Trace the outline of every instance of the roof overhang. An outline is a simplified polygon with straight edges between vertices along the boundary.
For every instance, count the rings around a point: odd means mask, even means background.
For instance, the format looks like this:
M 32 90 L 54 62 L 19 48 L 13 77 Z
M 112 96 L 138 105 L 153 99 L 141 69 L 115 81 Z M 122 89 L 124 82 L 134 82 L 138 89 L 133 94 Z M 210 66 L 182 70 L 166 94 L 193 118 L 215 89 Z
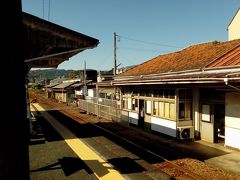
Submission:
M 145 75 L 126 77 L 119 77 L 113 81 L 112 81 L 114 86 L 119 86 L 140 85 L 153 85 L 162 84 L 164 85 L 169 84 L 167 85 L 174 84 L 212 84 L 221 83 L 225 85 L 226 81 L 230 82 L 240 82 L 240 67 L 238 66 L 239 67 L 218 68 L 210 68 L 202 70 L 194 70 L 187 72 L 179 72 L 169 73 L 159 74 Z
M 98 87 L 113 87 L 113 85 L 112 80 L 107 81 L 97 82 L 96 85 Z
M 59 64 L 73 56 L 87 49 L 93 48 L 97 46 L 99 42 L 99 40 L 66 28 L 50 22 L 24 12 L 23 13 L 23 26 L 24 48 L 24 57 L 26 65 L 29 69 L 34 68 L 56 68 Z

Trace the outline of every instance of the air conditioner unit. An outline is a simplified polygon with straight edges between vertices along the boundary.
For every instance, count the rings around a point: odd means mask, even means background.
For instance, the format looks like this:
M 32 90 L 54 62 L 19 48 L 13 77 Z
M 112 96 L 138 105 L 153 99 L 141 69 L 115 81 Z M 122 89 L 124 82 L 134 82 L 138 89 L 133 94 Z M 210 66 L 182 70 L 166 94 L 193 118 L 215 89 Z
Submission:
M 194 137 L 194 130 L 193 126 L 185 126 L 183 127 L 178 127 L 177 130 L 177 138 L 180 139 L 193 139 Z

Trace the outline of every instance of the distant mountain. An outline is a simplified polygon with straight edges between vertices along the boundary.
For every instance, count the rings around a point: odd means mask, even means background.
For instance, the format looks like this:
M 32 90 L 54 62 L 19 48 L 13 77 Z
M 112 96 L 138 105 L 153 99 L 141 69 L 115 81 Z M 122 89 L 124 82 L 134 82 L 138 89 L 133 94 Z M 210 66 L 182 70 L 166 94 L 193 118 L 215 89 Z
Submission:
M 28 74 L 28 78 L 30 82 L 36 82 L 44 80 L 49 80 L 56 79 L 54 78 L 65 76 L 63 77 L 68 77 L 69 74 L 75 72 L 74 70 L 55 69 L 40 69 L 36 70 L 30 70 L 30 72 Z

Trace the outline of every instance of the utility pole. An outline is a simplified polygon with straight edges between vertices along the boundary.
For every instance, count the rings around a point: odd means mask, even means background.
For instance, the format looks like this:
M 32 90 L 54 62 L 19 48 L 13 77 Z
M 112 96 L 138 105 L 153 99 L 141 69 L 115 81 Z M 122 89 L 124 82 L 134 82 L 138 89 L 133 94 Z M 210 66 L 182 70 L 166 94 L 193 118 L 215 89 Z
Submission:
M 116 64 L 116 32 L 114 32 L 114 66 L 113 73 L 115 77 L 116 75 L 116 67 L 117 69 Z
M 84 96 L 87 96 L 87 92 L 86 79 L 86 61 L 84 61 Z

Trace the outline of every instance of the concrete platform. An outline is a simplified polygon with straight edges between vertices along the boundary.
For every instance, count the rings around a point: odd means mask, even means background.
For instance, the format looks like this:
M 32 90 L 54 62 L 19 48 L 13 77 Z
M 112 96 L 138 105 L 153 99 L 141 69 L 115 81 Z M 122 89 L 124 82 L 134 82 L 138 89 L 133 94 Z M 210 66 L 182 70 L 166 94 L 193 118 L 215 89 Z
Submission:
M 53 120 L 52 124 L 58 131 L 64 133 L 59 135 L 63 139 L 55 141 L 59 137 L 46 138 L 45 143 L 38 146 L 30 146 L 30 153 L 32 153 L 34 158 L 38 152 L 35 151 L 45 152 L 45 150 L 40 150 L 45 146 L 53 148 L 48 149 L 46 153 L 54 154 L 51 156 L 56 156 L 55 149 L 65 147 L 64 149 L 70 149 L 66 151 L 72 151 L 70 156 L 81 160 L 86 168 L 88 170 L 80 170 L 78 171 L 76 176 L 100 179 L 98 178 L 104 178 L 106 174 L 111 173 L 115 174 L 121 178 L 128 179 L 169 179 L 170 177 L 156 171 L 151 164 L 148 163 L 137 156 L 118 146 L 105 138 L 103 144 L 99 144 L 100 140 L 102 143 L 103 137 L 80 138 L 78 141 L 71 133 L 63 134 L 67 132 L 60 126 L 55 124 L 54 119 L 47 114 L 48 107 L 44 106 L 40 106 L 36 109 L 41 112 L 38 116 L 48 119 L 51 124 Z M 173 149 L 183 152 L 187 152 L 191 156 L 203 161 L 211 165 L 232 173 L 240 176 L 240 153 L 239 151 L 226 148 L 222 143 L 216 144 L 210 143 L 203 141 L 177 142 L 173 139 L 146 132 L 138 128 L 130 126 L 125 126 L 125 128 L 129 128 L 138 134 L 143 134 L 145 138 L 152 139 L 156 143 L 167 145 Z M 111 171 L 108 169 L 114 169 L 114 164 L 120 161 L 126 164 L 134 163 L 143 168 L 136 172 L 131 171 L 127 172 L 115 171 Z M 84 155 L 84 152 L 78 152 L 80 148 L 90 148 L 91 151 Z M 84 156 L 94 157 L 95 163 L 91 162 L 88 162 L 88 159 L 84 159 Z M 59 171 L 61 171 L 61 177 L 68 177 L 62 173 L 63 168 L 59 167 Z M 30 174 L 36 176 L 36 169 Z M 62 143 L 61 147 L 58 147 L 58 143 Z M 56 159 L 62 159 L 66 156 L 60 157 Z M 81 175 L 80 171 L 86 172 Z M 37 162 L 32 161 L 33 165 Z M 42 166 L 39 164 L 38 169 Z M 67 140 L 63 140 L 64 136 Z M 60 152 L 64 154 L 64 150 Z M 107 175 L 111 178 L 111 174 Z M 82 146 L 87 144 L 87 147 Z M 93 173 L 88 174 L 88 171 Z M 33 112 L 37 110 L 32 109 Z M 87 152 L 88 150 L 83 150 Z
M 35 115 L 37 120 L 42 121 L 42 130 L 46 140 L 37 142 L 37 140 L 33 141 L 30 141 L 29 152 L 30 150 L 30 175 L 31 179 L 107 179 L 111 180 L 132 179 L 171 179 L 168 175 L 158 170 L 153 166 L 135 155 L 125 150 L 116 144 L 101 136 L 88 138 L 79 138 L 55 119 L 55 118 L 48 113 L 47 110 L 51 110 L 46 106 L 42 106 L 37 103 L 34 103 L 34 109 L 31 105 L 31 110 Z M 133 165 L 135 169 L 131 168 Z M 124 164 L 124 166 L 120 166 Z
M 231 149 L 227 147 L 225 147 L 223 143 L 212 143 L 201 140 L 191 141 L 186 141 L 178 142 L 173 139 L 174 138 L 169 138 L 164 136 L 160 136 L 150 133 L 148 133 L 137 128 L 133 127 L 128 127 L 133 129 L 134 131 L 138 131 L 149 137 L 151 139 L 156 139 L 157 141 L 162 142 L 167 145 L 168 144 L 169 146 L 182 152 L 188 152 L 189 156 L 190 157 L 194 157 L 197 159 L 204 161 L 205 163 L 236 175 L 240 177 L 240 151 L 238 150 Z
M 222 144 L 215 144 L 202 141 L 196 141 L 196 143 L 202 144 L 206 146 L 212 147 L 218 149 L 227 153 L 227 154 L 211 158 L 205 160 L 206 163 L 222 169 L 235 174 L 239 175 L 239 180 L 240 178 L 240 152 L 236 150 L 234 150 L 224 147 L 224 145 Z

